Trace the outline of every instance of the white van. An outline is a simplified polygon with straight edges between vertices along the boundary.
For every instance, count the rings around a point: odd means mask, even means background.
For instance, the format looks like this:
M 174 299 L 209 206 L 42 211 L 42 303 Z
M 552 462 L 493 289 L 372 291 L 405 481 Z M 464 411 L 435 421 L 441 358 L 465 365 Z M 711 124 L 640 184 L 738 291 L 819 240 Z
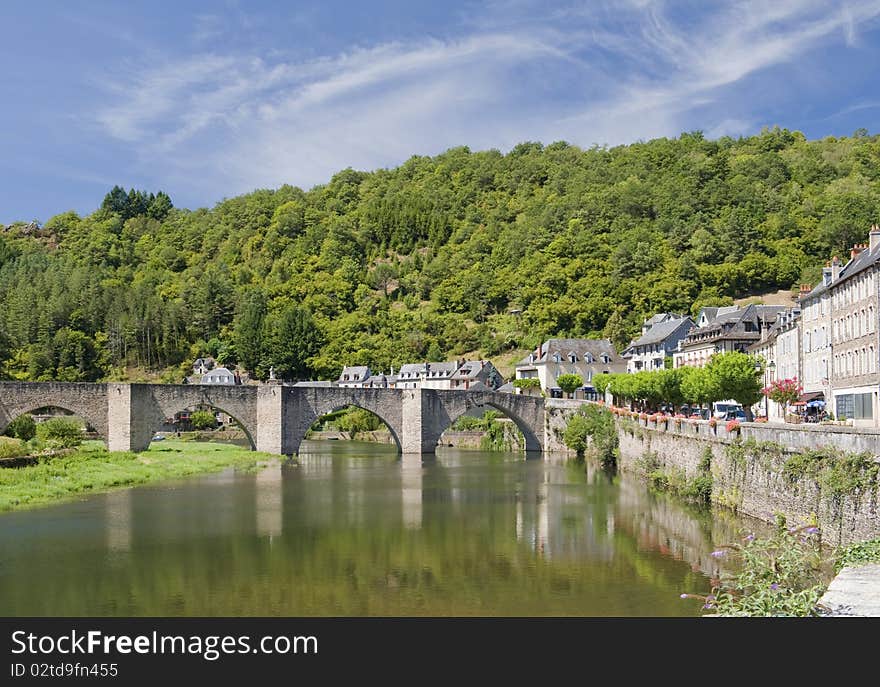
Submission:
M 725 400 L 713 404 L 713 416 L 717 419 L 722 419 L 726 418 L 728 413 L 732 411 L 743 411 L 741 404 L 734 400 Z

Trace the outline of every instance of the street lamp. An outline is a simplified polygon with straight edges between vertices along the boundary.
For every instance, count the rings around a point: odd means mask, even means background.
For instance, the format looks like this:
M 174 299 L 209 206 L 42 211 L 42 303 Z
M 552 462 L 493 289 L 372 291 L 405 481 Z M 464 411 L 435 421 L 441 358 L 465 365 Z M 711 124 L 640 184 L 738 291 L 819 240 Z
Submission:
M 767 370 L 769 374 L 769 382 L 765 386 L 769 387 L 769 384 L 772 383 L 773 372 L 775 369 L 775 363 L 771 360 L 767 366 Z M 769 422 L 769 400 L 769 395 L 765 395 L 765 416 Z

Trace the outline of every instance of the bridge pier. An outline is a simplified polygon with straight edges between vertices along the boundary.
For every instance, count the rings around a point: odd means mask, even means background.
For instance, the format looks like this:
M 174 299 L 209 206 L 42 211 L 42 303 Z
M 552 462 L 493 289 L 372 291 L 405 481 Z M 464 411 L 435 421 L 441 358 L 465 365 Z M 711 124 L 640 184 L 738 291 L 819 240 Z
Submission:
M 140 384 L 110 383 L 107 386 L 107 442 L 109 451 L 142 451 L 148 448 L 156 427 L 150 385 Z

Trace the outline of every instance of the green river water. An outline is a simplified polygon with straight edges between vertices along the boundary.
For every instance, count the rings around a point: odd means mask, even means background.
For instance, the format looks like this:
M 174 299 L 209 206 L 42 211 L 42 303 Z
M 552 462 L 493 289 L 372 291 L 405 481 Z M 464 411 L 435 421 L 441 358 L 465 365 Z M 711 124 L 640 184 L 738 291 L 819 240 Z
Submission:
M 436 457 L 424 461 L 396 455 L 393 447 L 360 442 L 305 442 L 298 464 L 287 463 L 256 473 L 227 472 L 96 495 L 58 505 L 0 515 L 0 616 L 265 616 L 655 616 L 700 615 L 699 602 L 679 599 L 681 592 L 706 593 L 719 563 L 709 555 L 716 544 L 732 540 L 746 524 L 730 515 L 700 511 L 664 495 L 652 495 L 637 478 L 566 463 L 524 459 L 522 454 L 439 449 Z

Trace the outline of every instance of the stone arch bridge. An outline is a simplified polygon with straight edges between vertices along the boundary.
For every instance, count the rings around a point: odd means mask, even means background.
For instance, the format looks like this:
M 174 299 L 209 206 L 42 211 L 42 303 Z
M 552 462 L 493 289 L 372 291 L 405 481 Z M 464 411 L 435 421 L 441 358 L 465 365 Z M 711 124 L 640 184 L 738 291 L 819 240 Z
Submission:
M 324 387 L 298 387 L 279 384 L 258 385 L 183 385 L 114 383 L 0 382 L 0 433 L 16 417 L 43 407 L 59 407 L 82 417 L 105 439 L 110 450 L 140 451 L 148 447 L 152 436 L 167 418 L 184 409 L 200 405 L 208 405 L 226 413 L 238 421 L 255 449 L 271 453 L 289 455 L 296 454 L 308 430 L 317 419 L 333 411 L 351 405 L 373 412 L 388 426 L 402 453 L 433 453 L 441 434 L 459 417 L 474 408 L 494 408 L 510 418 L 523 433 L 527 451 L 543 451 L 545 444 L 545 409 L 544 398 L 486 391 L 367 389 Z

